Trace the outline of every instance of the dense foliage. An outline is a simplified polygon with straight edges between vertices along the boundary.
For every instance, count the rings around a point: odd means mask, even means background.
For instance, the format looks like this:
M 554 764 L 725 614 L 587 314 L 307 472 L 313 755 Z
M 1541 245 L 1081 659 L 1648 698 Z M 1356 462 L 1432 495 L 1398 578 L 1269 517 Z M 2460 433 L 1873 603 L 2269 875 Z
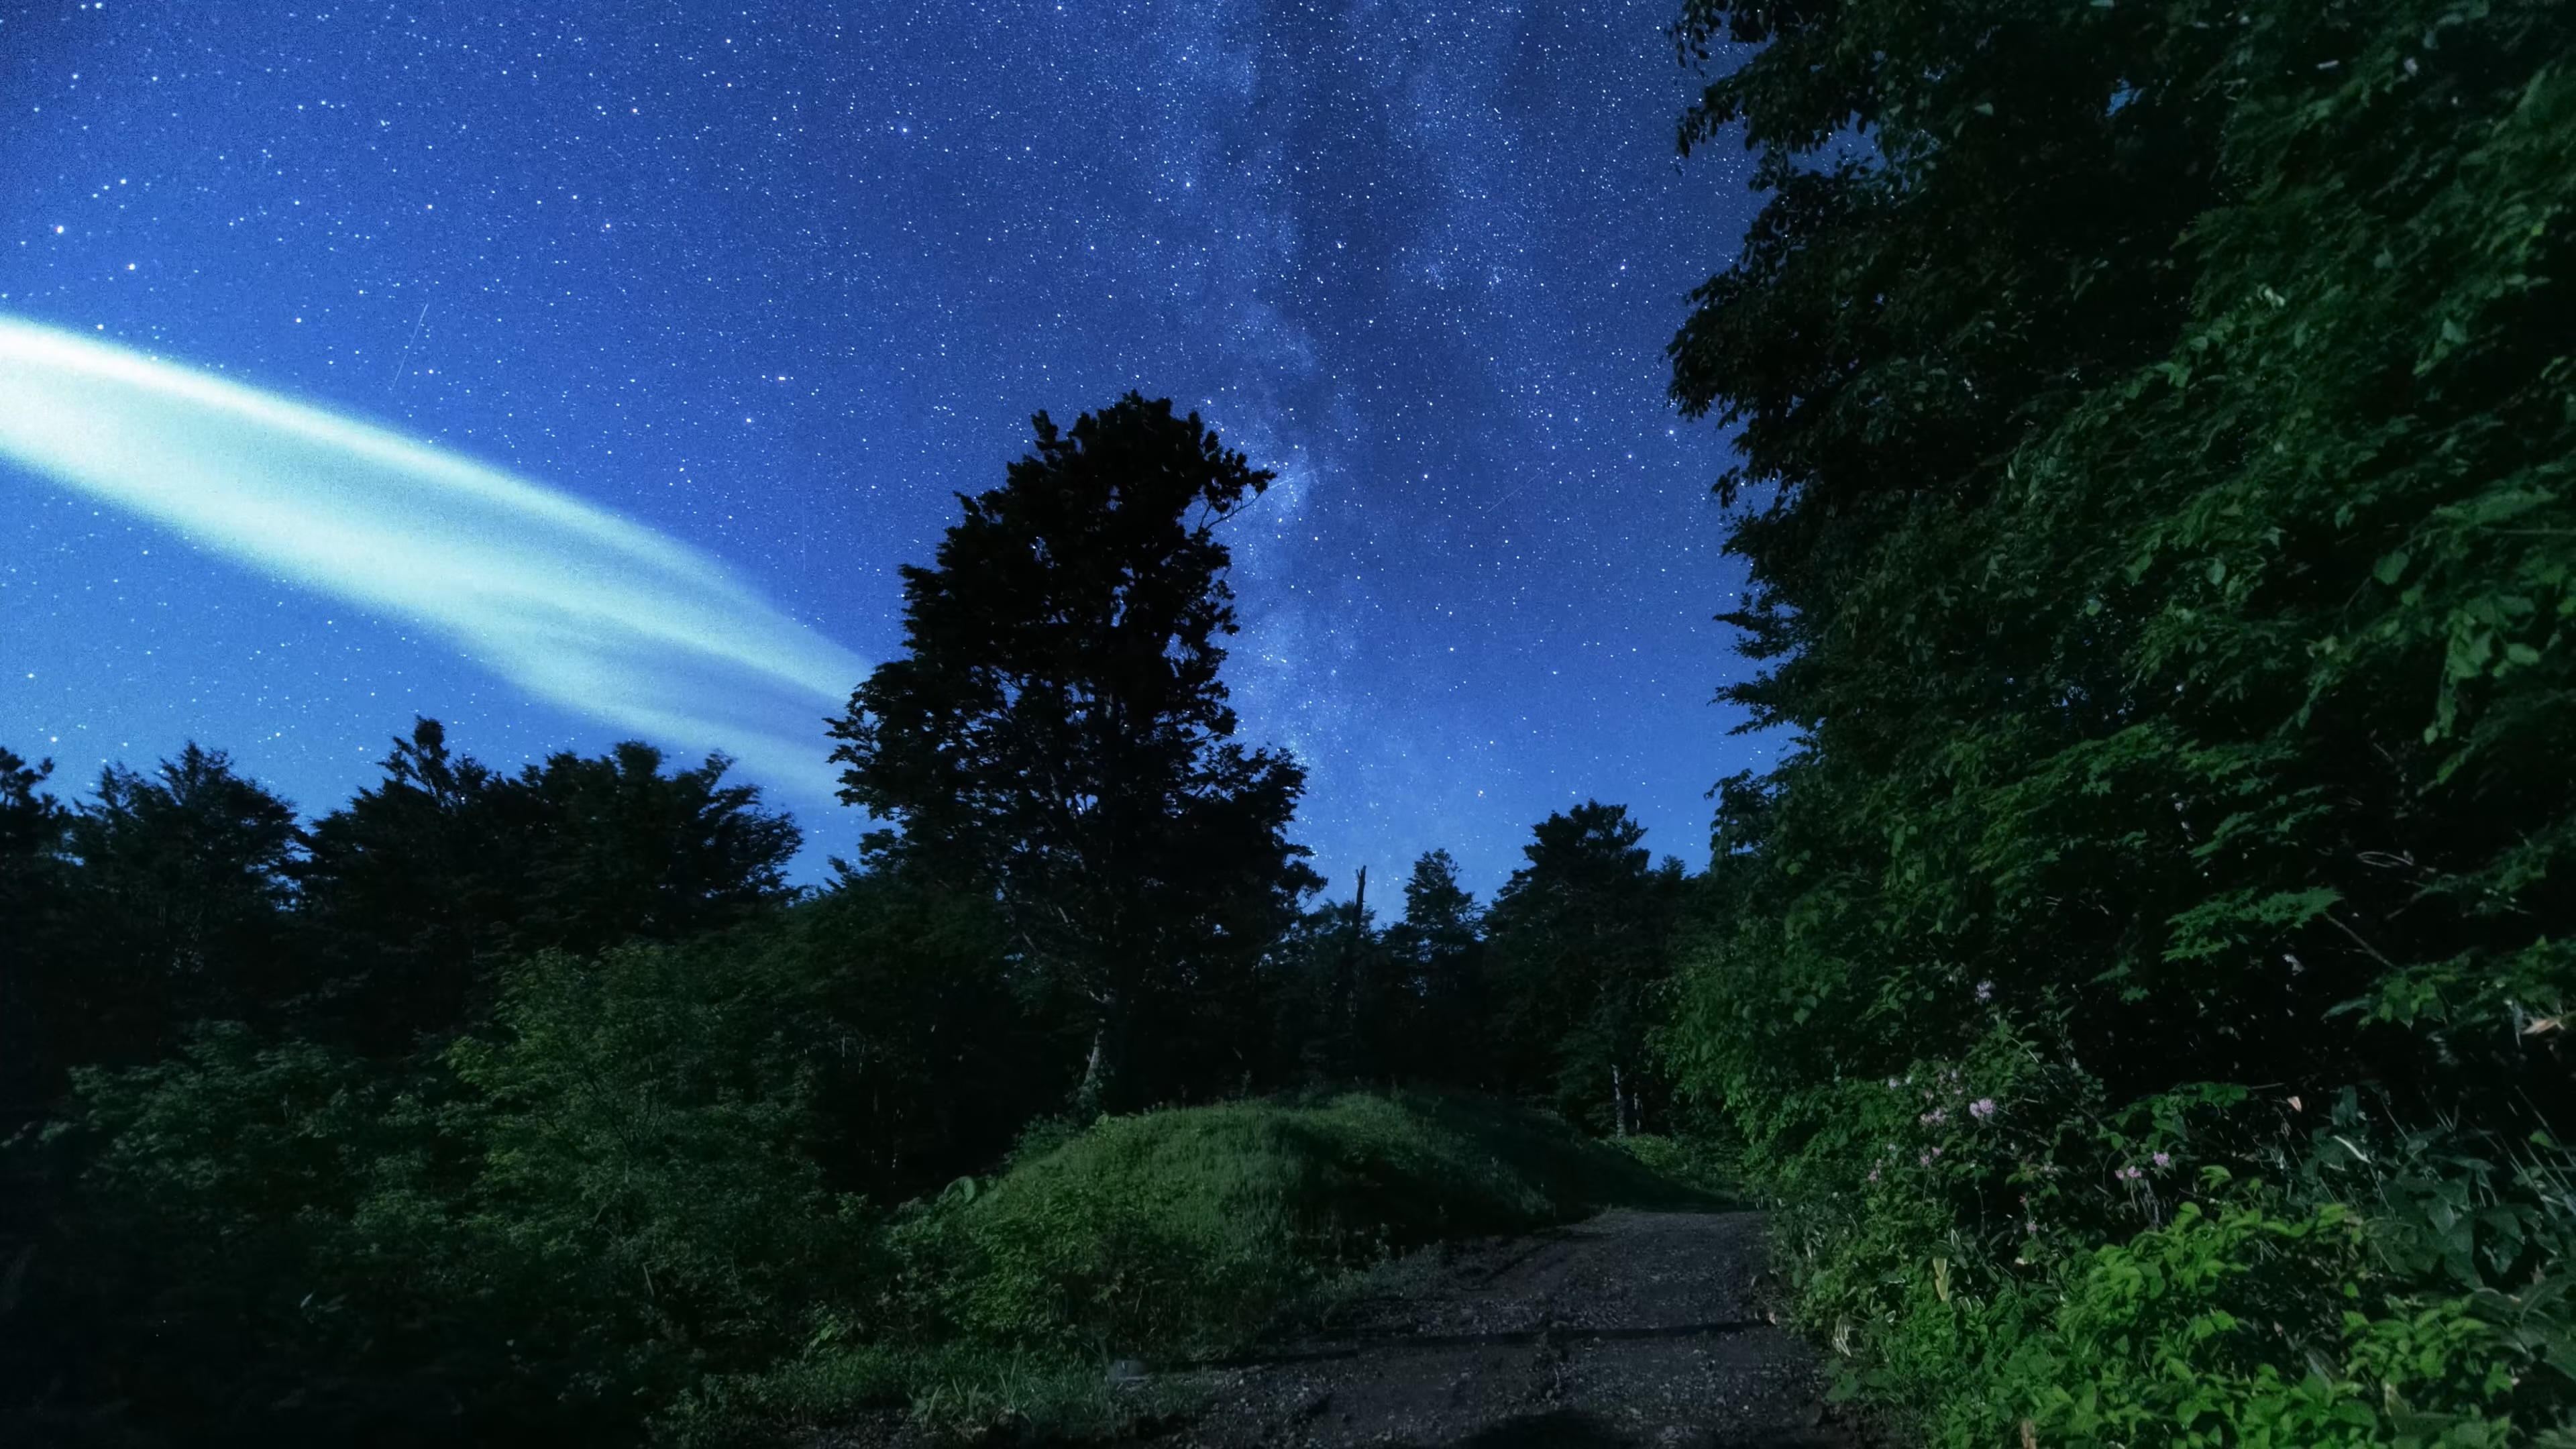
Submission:
M 2570 200 L 2576 200 L 2576 25 L 2551 3 L 1779 4 L 1691 0 L 1684 45 L 1758 44 L 1685 118 L 1686 148 L 1742 128 L 1770 197 L 1734 265 L 1707 284 L 1672 349 L 1676 398 L 1738 425 L 1742 464 L 1721 482 L 1756 592 L 1733 621 L 1767 670 L 1729 694 L 1798 745 L 1775 773 L 1722 788 L 1713 929 L 1692 958 L 1673 1053 L 1688 1092 L 1740 1132 L 1749 1166 L 1784 1202 L 1783 1245 L 1801 1311 L 1869 1390 L 1948 1444 L 2521 1442 L 2575 1433 L 2576 1348 L 2560 1293 L 2575 1214 L 2558 1130 L 2575 1103 L 2564 1018 L 2576 956 L 2576 777 L 2559 757 L 2576 724 Z
M 1646 831 L 1620 807 L 1590 802 L 1540 822 L 1525 853 L 1528 863 L 1507 881 L 1487 919 L 1501 1006 L 1500 1053 L 1505 1080 L 1544 1086 L 1545 1097 L 1569 1118 L 1608 1135 L 1624 1136 L 1664 1105 L 1647 1037 L 1667 1012 L 1663 994 L 1670 975 L 1669 942 L 1685 888 L 1681 862 L 1670 856 L 1656 869 L 1641 842 Z
M 1284 829 L 1302 777 L 1286 755 L 1238 746 L 1217 671 L 1232 618 L 1211 526 L 1264 481 L 1195 421 L 1132 398 L 1040 442 L 907 579 L 912 652 L 872 674 L 837 731 L 854 799 L 895 823 L 818 889 L 784 885 L 800 834 L 716 759 L 676 772 L 642 743 L 502 773 L 456 750 L 434 720 L 395 741 L 380 778 L 316 821 L 196 745 L 152 771 L 106 770 L 88 799 L 56 801 L 45 766 L 0 753 L 0 1142 L 0 1441 L 66 1445 L 750 1442 L 888 1404 L 964 1429 L 1015 1413 L 1070 1422 L 1107 1413 L 1106 1360 L 1219 1350 L 1354 1267 L 1443 1234 L 1519 1228 L 1672 1187 L 1544 1114 L 1433 1085 L 1477 1086 L 1627 1135 L 1666 1114 L 1645 1031 L 1671 975 L 1664 928 L 1686 888 L 1676 865 L 1654 870 L 1623 810 L 1593 803 L 1547 820 L 1489 914 L 1439 851 L 1414 864 L 1400 921 L 1380 928 L 1362 897 L 1326 904 Z

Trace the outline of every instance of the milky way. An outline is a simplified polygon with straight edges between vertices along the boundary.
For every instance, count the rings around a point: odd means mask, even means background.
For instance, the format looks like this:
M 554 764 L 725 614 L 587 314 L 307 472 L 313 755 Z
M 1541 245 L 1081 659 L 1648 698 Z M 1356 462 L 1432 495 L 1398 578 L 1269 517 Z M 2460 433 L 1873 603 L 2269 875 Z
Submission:
M 1742 586 L 1707 491 L 1725 439 L 1671 413 L 1661 352 L 1695 283 L 1726 263 L 1752 204 L 1731 155 L 1674 160 L 1671 122 L 1694 80 L 1672 60 L 1661 3 L 1452 8 L 1424 4 L 859 7 L 427 4 L 399 9 L 160 6 L 21 5 L 0 24 L 0 311 L 202 367 L 538 481 L 717 559 L 784 613 L 864 659 L 899 648 L 896 565 L 925 560 L 963 492 L 996 485 L 1040 408 L 1064 419 L 1134 388 L 1190 406 L 1282 479 L 1230 532 L 1246 627 L 1229 668 L 1249 736 L 1291 745 L 1313 770 L 1299 832 L 1332 877 L 1447 844 L 1490 890 L 1538 817 L 1590 796 L 1630 803 L 1664 851 L 1703 856 L 1710 782 L 1768 757 L 1709 696 L 1744 667 L 1710 618 Z M 196 547 L 180 532 L 29 472 L 0 473 L 0 745 L 59 759 L 72 785 L 110 758 L 143 763 L 192 738 L 221 747 L 311 810 L 343 798 L 417 712 L 500 764 L 620 735 L 394 614 Z M 739 754 L 828 850 L 846 850 L 860 825 L 807 781 Z

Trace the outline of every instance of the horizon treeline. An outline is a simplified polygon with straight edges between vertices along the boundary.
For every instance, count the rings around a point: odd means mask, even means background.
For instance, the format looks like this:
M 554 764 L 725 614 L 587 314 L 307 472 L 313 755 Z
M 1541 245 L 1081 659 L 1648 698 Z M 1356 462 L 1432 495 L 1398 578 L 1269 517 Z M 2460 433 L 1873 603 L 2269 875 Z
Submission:
M 831 948 L 859 952 L 954 933 L 953 950 L 903 964 L 927 979 L 958 988 L 978 955 L 992 994 L 958 1006 L 1015 1042 L 959 1077 L 991 1077 L 994 1062 L 1035 1049 L 1043 1062 L 981 1134 L 884 1182 L 918 1189 L 991 1157 L 1031 1116 L 1100 1108 L 1084 1081 L 1097 1016 L 1066 1000 L 1009 938 L 997 899 L 908 878 L 882 861 L 838 861 L 824 885 L 785 884 L 803 832 L 754 785 L 728 782 L 726 756 L 675 769 L 657 746 L 627 740 L 594 757 L 560 751 L 511 775 L 451 749 L 442 723 L 425 717 L 392 742 L 380 778 L 311 821 L 216 750 L 192 742 L 148 770 L 106 765 L 85 798 L 59 799 L 50 767 L 0 747 L 0 907 L 12 924 L 0 973 L 0 1142 L 64 1105 L 77 1078 L 177 1059 L 214 1024 L 238 1025 L 391 1063 L 434 1051 L 489 1022 L 511 963 L 547 954 L 590 959 L 617 948 L 763 936 L 806 922 L 874 920 Z M 1366 866 L 1352 900 L 1324 899 L 1322 877 L 1307 877 L 1288 912 L 1231 983 L 1192 983 L 1240 1009 L 1181 1025 L 1136 1051 L 1214 1052 L 1226 1065 L 1194 1075 L 1156 1072 L 1163 1089 L 1126 1110 L 1321 1085 L 1442 1083 L 1526 1098 L 1606 1136 L 1667 1129 L 1671 1097 L 1650 1032 L 1668 1011 L 1675 935 L 1690 905 L 1693 879 L 1676 856 L 1653 860 L 1625 806 L 1588 801 L 1537 823 L 1518 867 L 1488 904 L 1475 899 L 1445 848 L 1423 853 L 1400 883 L 1394 920 L 1368 901 Z
M 0 1134 L 7 1203 L 0 1224 L 0 1427 L 60 1442 L 625 1440 L 712 1385 L 772 1373 L 827 1323 L 898 1356 L 960 1332 L 942 1304 L 980 1269 L 916 1218 L 969 1182 L 1115 1115 L 1287 1093 L 1450 1086 L 1531 1103 L 1605 1136 L 1668 1127 L 1673 1098 L 1655 1046 L 1692 885 L 1677 859 L 1653 863 L 1624 807 L 1589 802 L 1539 821 L 1511 880 L 1479 904 L 1442 850 L 1414 862 L 1391 922 L 1360 898 L 1331 903 L 1286 830 L 1304 781 L 1293 759 L 1238 744 L 1219 671 L 1234 621 L 1215 524 L 1269 481 L 1200 424 L 1133 394 L 1063 430 L 1039 414 L 1034 450 L 965 507 L 931 564 L 904 570 L 906 650 L 862 681 L 831 732 L 849 800 L 879 824 L 818 889 L 783 882 L 801 834 L 717 757 L 681 769 L 641 742 L 498 771 L 421 718 L 350 801 L 313 821 L 197 744 L 148 771 L 109 766 L 86 800 L 55 800 L 44 767 L 0 752 Z M 1077 1256 L 1100 1228 L 1082 1219 L 1028 1250 Z M 1050 1344 L 1046 1301 L 967 1315 L 1024 1323 Z

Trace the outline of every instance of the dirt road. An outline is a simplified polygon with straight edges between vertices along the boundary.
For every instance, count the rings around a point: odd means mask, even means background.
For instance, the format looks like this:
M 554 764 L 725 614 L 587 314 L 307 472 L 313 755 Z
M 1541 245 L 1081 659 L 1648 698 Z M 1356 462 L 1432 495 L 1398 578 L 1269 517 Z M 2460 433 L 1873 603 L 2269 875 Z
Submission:
M 1546 1234 L 1427 1250 L 1389 1264 L 1316 1327 L 1226 1365 L 1152 1377 L 1197 1406 L 1136 1443 L 1171 1449 L 1251 1449 L 1255 1446 L 1406 1446 L 1449 1449 L 1609 1449 L 1613 1446 L 1689 1446 L 1693 1449 L 1842 1449 L 1854 1442 L 1823 1416 L 1816 1359 L 1804 1345 L 1760 1319 L 1749 1290 L 1762 1258 L 1759 1218 L 1751 1213 L 1647 1213 L 1622 1210 Z

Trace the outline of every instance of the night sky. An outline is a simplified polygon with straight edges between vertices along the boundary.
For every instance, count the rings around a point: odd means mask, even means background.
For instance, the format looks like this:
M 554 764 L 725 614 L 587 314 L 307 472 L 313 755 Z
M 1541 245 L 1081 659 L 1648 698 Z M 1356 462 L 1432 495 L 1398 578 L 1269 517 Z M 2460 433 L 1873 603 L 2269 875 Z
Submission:
M 1703 863 L 1711 782 L 1769 757 L 1710 696 L 1745 667 L 1711 618 L 1742 584 L 1706 486 L 1724 463 L 1721 432 L 1673 413 L 1662 352 L 1693 285 L 1727 263 L 1754 203 L 1731 150 L 1675 161 L 1672 122 L 1693 85 L 1665 38 L 1672 0 L 1471 7 L 1416 3 L 844 6 L 162 3 L 0 4 L 0 315 L 122 346 L 442 448 L 681 544 L 671 577 L 697 580 L 824 676 L 838 695 L 899 644 L 897 564 L 927 561 L 962 492 L 996 486 L 1040 408 L 1065 421 L 1130 389 L 1176 398 L 1281 479 L 1228 533 L 1245 626 L 1227 669 L 1249 740 L 1288 744 L 1312 771 L 1298 830 L 1340 895 L 1360 863 L 1393 880 L 1421 849 L 1450 847 L 1480 893 L 1500 883 L 1535 820 L 1588 797 L 1629 803 L 1659 850 Z M 441 717 L 464 749 L 500 765 L 643 733 L 688 755 L 726 747 L 807 827 L 813 857 L 850 850 L 862 821 L 823 794 L 821 714 L 809 682 L 771 698 L 640 643 L 618 657 L 646 693 L 707 695 L 641 731 L 523 636 L 478 644 L 489 623 L 415 618 L 365 592 L 367 567 L 262 562 L 261 530 L 290 552 L 319 536 L 290 515 L 182 526 L 35 466 L 0 463 L 0 745 L 59 761 L 58 790 L 79 794 L 106 760 L 144 765 L 197 738 L 317 814 L 363 783 L 416 712 Z M 450 530 L 460 569 L 520 541 L 505 515 L 393 509 L 401 529 Z M 547 588 L 663 587 L 618 556 L 548 573 Z M 766 731 L 810 769 L 727 734 Z

